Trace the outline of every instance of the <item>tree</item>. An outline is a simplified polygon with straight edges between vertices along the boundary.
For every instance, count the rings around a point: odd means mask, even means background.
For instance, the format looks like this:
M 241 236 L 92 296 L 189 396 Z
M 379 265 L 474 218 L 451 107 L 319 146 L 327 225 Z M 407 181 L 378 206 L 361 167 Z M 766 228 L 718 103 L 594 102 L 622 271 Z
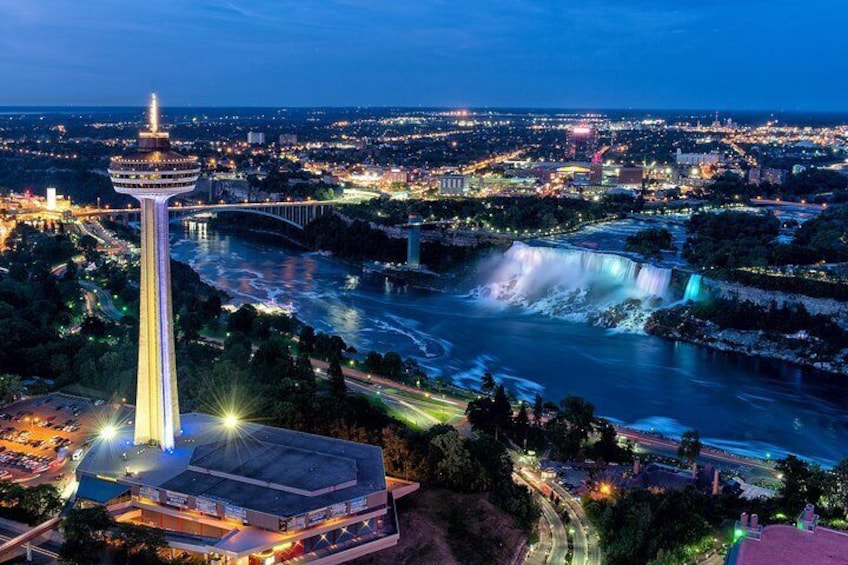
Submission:
M 327 372 L 329 379 L 330 395 L 336 399 L 342 399 L 346 396 L 347 388 L 342 369 L 338 359 L 333 359 L 330 363 Z
M 540 393 L 536 393 L 532 413 L 533 413 L 534 425 L 538 426 L 541 424 L 541 420 L 544 410 L 544 402 Z
M 65 540 L 59 551 L 59 563 L 70 565 L 96 565 L 100 563 L 105 552 L 107 531 L 113 526 L 114 522 L 105 507 L 97 506 L 91 508 L 71 510 L 63 521 Z
M 698 430 L 687 430 L 682 436 L 677 449 L 677 455 L 687 461 L 690 466 L 693 464 L 699 455 L 702 447 Z
M 473 459 L 465 440 L 454 429 L 446 433 L 440 434 L 430 441 L 431 449 L 436 455 L 435 477 L 439 484 L 458 492 L 475 492 L 480 485 L 480 479 L 484 475 L 484 471 Z
M 303 355 L 308 355 L 314 353 L 316 338 L 314 328 L 311 326 L 305 325 L 299 334 L 298 347 L 298 351 Z
M 382 373 L 391 378 L 397 380 L 402 376 L 404 363 L 401 356 L 397 352 L 389 351 L 383 356 Z
M 816 504 L 824 493 L 826 480 L 823 471 L 816 465 L 811 465 L 791 454 L 776 462 L 776 468 L 783 476 L 781 485 L 778 491 L 778 499 L 782 510 L 788 515 L 792 515 L 800 511 L 808 503 Z
M 640 253 L 643 257 L 648 258 L 660 257 L 662 250 L 670 249 L 672 246 L 672 234 L 667 228 L 649 228 L 632 235 L 627 236 L 625 243 L 625 250 Z
M 492 394 L 494 391 L 496 386 L 496 382 L 493 376 L 490 372 L 485 372 L 481 379 L 481 386 L 480 390 L 485 394 Z
M 163 530 L 156 528 L 129 523 L 119 523 L 117 527 L 114 537 L 119 549 L 119 555 L 127 565 L 153 565 L 166 562 L 158 554 L 168 546 Z
M 848 518 L 848 457 L 846 457 L 835 466 L 832 470 L 833 479 L 828 498 L 830 506 L 836 511 L 840 513 L 843 518 Z
M 562 416 L 569 425 L 578 435 L 582 441 L 585 441 L 592 429 L 592 425 L 594 421 L 594 405 L 580 397 L 570 395 L 561 401 L 560 405 L 562 409 Z
M 0 374 L 0 404 L 7 404 L 15 401 L 23 394 L 24 389 L 19 376 L 10 374 Z
M 258 315 L 254 306 L 247 304 L 242 306 L 230 315 L 227 324 L 227 330 L 230 332 L 240 332 L 246 335 L 250 335 L 252 331 L 254 323 Z

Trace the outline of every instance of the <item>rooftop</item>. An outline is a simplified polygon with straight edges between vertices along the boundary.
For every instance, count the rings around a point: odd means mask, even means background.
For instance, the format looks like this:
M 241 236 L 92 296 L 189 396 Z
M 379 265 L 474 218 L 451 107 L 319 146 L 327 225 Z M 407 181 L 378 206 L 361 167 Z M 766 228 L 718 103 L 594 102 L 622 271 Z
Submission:
M 790 525 L 773 525 L 765 527 L 760 540 L 746 538 L 742 540 L 735 561 L 728 561 L 734 565 L 797 565 L 803 563 L 819 565 L 845 565 L 848 561 L 848 533 L 840 532 L 820 527 L 811 532 L 800 530 Z
M 165 452 L 157 448 L 132 445 L 132 426 L 122 426 L 117 437 L 111 440 L 98 439 L 78 468 L 78 473 L 110 478 L 122 483 L 158 487 L 190 496 L 201 496 L 253 510 L 279 516 L 292 516 L 387 489 L 381 451 L 379 447 L 250 423 L 240 423 L 236 429 L 228 428 L 221 417 L 192 413 L 181 415 L 183 435 L 177 439 L 174 452 Z

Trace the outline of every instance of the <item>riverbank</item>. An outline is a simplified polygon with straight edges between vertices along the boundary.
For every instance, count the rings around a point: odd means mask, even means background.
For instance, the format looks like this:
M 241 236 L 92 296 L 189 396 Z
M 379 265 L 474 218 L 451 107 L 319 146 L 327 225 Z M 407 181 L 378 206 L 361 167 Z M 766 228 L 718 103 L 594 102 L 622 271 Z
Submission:
M 702 320 L 694 316 L 685 308 L 675 308 L 655 312 L 649 319 L 645 326 L 645 330 L 648 334 L 679 341 L 691 343 L 719 351 L 771 359 L 779 360 L 829 373 L 843 376 L 848 375 L 848 348 L 834 351 L 820 339 L 803 332 L 792 334 L 722 328 L 713 323 Z

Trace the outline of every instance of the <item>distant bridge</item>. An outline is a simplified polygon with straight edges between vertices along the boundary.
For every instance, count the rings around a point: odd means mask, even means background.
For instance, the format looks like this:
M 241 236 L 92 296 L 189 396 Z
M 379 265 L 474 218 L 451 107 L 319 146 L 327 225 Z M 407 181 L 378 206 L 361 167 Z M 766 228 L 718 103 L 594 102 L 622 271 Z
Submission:
M 180 205 L 168 207 L 169 217 L 173 220 L 179 220 L 204 214 L 231 213 L 245 213 L 268 217 L 281 221 L 302 231 L 314 219 L 333 213 L 334 205 L 340 201 L 269 202 L 253 202 L 222 204 Z M 82 208 L 74 211 L 73 216 L 79 219 L 98 217 L 125 221 L 138 220 L 140 212 L 139 208 L 111 209 L 94 209 Z

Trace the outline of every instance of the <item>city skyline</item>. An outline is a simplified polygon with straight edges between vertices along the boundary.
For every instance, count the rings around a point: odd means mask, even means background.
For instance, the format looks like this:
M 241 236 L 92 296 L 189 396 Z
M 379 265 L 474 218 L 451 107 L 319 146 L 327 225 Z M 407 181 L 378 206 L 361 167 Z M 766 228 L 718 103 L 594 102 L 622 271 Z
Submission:
M 156 90 L 172 106 L 324 106 L 636 108 L 802 111 L 840 111 L 845 106 L 839 94 L 846 79 L 831 71 L 839 62 L 839 18 L 820 17 L 839 5 L 825 1 L 815 2 L 804 12 L 787 3 L 720 2 L 707 6 L 654 3 L 592 2 L 579 7 L 551 6 L 543 2 L 497 3 L 480 10 L 470 2 L 397 4 L 377 0 L 315 3 L 190 3 L 177 13 L 163 3 L 152 2 L 121 9 L 95 2 L 84 12 L 49 3 L 36 6 L 0 1 L 1 70 L 9 77 L 0 105 L 125 105 L 137 103 L 137 92 Z M 804 80 L 786 80 L 803 69 Z

